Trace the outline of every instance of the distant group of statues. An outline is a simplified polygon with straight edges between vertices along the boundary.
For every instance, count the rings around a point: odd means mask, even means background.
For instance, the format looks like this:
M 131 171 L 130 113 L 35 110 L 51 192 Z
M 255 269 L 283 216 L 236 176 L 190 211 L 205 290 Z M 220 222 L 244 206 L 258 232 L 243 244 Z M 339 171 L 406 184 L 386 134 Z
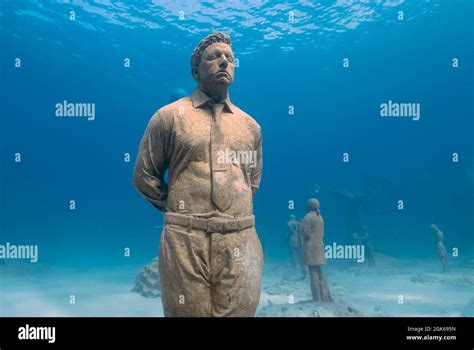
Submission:
M 317 302 L 332 302 L 333 300 L 326 280 L 322 269 L 322 265 L 326 264 L 324 240 L 324 221 L 319 200 L 312 198 L 307 201 L 306 210 L 306 215 L 299 221 L 294 214 L 291 214 L 287 226 L 286 240 L 289 247 L 292 267 L 296 268 L 298 264 L 302 274 L 301 279 L 305 279 L 309 276 L 313 300 Z M 365 256 L 368 266 L 373 267 L 376 265 L 373 246 L 370 239 L 367 226 L 361 224 L 360 215 L 360 206 L 366 196 L 328 189 L 333 193 L 342 196 L 350 201 L 350 209 L 346 227 L 349 239 L 356 244 L 364 247 Z M 437 251 L 441 264 L 443 272 L 448 272 L 448 254 L 444 244 L 444 234 L 434 223 L 429 226 L 436 236 Z

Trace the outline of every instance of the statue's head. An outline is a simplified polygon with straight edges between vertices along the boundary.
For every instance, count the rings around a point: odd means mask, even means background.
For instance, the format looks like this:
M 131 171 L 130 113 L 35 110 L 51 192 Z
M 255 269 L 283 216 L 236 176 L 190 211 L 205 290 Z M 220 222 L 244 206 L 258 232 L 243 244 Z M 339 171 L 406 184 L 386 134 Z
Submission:
M 307 201 L 307 211 L 316 211 L 319 215 L 320 211 L 320 203 L 317 199 L 313 198 L 312 198 Z
M 294 214 L 290 214 L 290 219 L 292 220 L 296 220 L 296 218 Z
M 234 57 L 231 45 L 230 37 L 226 34 L 219 32 L 215 32 L 202 39 L 193 52 L 191 59 L 192 76 L 200 86 L 217 89 L 224 87 L 228 87 L 233 82 L 234 76 Z

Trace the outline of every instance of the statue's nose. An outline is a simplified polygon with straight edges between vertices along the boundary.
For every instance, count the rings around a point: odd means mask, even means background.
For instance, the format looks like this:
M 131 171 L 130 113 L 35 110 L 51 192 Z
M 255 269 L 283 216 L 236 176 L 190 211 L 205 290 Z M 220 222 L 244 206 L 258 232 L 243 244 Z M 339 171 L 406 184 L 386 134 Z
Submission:
M 219 66 L 220 65 L 222 67 L 226 68 L 228 65 L 228 61 L 226 57 L 224 56 L 226 55 L 222 55 L 220 62 Z

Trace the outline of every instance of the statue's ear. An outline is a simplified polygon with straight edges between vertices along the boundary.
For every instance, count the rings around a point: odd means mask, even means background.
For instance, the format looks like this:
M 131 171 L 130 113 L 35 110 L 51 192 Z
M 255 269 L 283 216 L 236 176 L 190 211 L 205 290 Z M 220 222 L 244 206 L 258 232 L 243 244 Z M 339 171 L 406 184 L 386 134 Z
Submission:
M 192 74 L 193 78 L 197 81 L 199 81 L 199 72 L 198 67 L 192 67 Z

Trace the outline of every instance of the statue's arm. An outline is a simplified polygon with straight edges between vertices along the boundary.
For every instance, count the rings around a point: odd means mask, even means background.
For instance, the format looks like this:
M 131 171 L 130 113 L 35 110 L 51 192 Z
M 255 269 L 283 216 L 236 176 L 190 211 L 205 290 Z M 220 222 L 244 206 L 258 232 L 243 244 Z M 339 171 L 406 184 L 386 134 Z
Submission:
M 134 170 L 133 181 L 135 186 L 142 196 L 150 202 L 154 207 L 163 212 L 166 210 L 166 204 L 168 193 L 168 186 L 164 179 L 164 174 L 168 167 L 169 140 L 170 136 L 169 124 L 158 111 L 151 119 L 141 140 Z
M 251 171 L 251 180 L 252 194 L 254 197 L 260 185 L 261 178 L 263 165 L 262 150 L 262 137 L 260 132 L 259 134 L 259 138 L 256 143 L 255 149 L 256 153 L 256 165 Z

